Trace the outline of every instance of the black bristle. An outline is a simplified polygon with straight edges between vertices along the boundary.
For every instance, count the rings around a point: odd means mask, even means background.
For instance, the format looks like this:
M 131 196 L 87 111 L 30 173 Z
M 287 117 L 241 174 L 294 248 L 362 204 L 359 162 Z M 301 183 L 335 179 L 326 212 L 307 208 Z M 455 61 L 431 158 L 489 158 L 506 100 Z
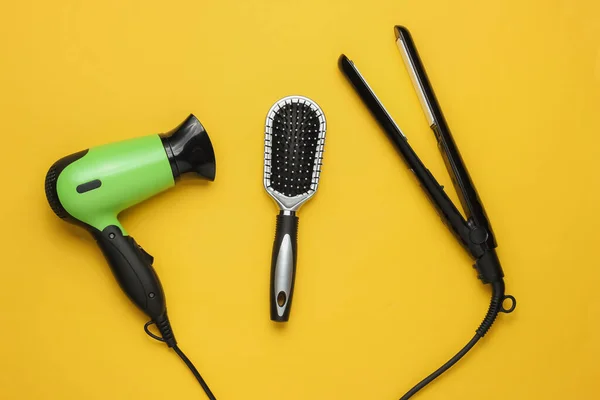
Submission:
M 271 184 L 273 189 L 287 196 L 295 196 L 308 192 L 311 187 L 313 171 L 319 143 L 320 121 L 318 113 L 310 105 L 301 101 L 286 104 L 276 111 L 273 118 L 272 137 Z

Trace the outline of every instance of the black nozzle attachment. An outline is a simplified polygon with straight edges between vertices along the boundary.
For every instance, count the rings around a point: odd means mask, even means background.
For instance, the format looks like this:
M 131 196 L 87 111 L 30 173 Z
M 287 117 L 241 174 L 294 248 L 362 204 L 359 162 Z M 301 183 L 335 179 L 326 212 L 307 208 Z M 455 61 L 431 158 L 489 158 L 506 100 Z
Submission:
M 188 172 L 195 172 L 202 177 L 214 182 L 216 171 L 216 162 L 213 148 L 211 142 L 207 133 L 200 121 L 191 113 L 186 120 L 174 129 L 160 136 L 167 155 L 175 179 L 181 175 Z

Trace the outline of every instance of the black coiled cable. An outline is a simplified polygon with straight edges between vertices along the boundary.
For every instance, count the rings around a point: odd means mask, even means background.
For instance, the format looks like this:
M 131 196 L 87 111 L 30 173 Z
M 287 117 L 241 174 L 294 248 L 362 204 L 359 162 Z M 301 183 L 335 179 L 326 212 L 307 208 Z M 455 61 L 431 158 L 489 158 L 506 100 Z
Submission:
M 500 312 L 509 313 L 513 311 L 516 306 L 516 301 L 513 296 L 509 296 L 505 295 L 505 285 L 503 280 L 492 282 L 492 298 L 486 315 L 483 321 L 477 330 L 475 336 L 454 356 L 439 368 L 421 381 L 400 398 L 400 400 L 407 400 L 423 388 L 448 370 L 473 348 L 478 341 L 485 336 L 493 324 Z M 509 298 L 512 302 L 511 308 L 507 309 L 503 308 L 503 301 Z

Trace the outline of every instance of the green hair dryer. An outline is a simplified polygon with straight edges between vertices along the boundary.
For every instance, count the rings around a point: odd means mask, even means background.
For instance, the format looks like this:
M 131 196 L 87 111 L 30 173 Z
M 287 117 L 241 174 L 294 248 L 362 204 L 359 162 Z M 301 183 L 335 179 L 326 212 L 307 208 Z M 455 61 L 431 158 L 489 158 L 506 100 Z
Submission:
M 171 328 L 167 314 L 165 298 L 161 284 L 152 266 L 153 258 L 129 235 L 118 220 L 118 213 L 171 187 L 182 174 L 194 172 L 202 178 L 213 181 L 215 177 L 215 156 L 208 134 L 195 116 L 191 115 L 182 124 L 166 134 L 147 136 L 92 148 L 64 157 L 52 165 L 47 174 L 45 182 L 45 190 L 48 202 L 56 215 L 64 220 L 84 227 L 92 234 L 108 262 L 120 286 L 132 301 L 151 319 L 145 326 L 145 331 L 154 338 L 165 342 L 179 354 L 200 382 L 210 398 L 214 397 L 191 363 L 179 349 Z M 162 336 L 153 335 L 147 328 L 154 323 Z

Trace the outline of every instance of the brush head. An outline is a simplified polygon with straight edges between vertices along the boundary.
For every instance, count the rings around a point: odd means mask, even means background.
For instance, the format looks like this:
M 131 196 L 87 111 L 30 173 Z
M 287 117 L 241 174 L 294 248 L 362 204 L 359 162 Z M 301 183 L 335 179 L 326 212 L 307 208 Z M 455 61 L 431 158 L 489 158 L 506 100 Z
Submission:
M 325 137 L 326 124 L 323 112 L 313 101 L 301 96 L 290 96 L 280 100 L 270 109 L 266 123 L 265 146 L 265 186 L 268 191 L 273 191 L 282 196 L 289 198 L 310 195 L 316 191 L 319 182 Z

